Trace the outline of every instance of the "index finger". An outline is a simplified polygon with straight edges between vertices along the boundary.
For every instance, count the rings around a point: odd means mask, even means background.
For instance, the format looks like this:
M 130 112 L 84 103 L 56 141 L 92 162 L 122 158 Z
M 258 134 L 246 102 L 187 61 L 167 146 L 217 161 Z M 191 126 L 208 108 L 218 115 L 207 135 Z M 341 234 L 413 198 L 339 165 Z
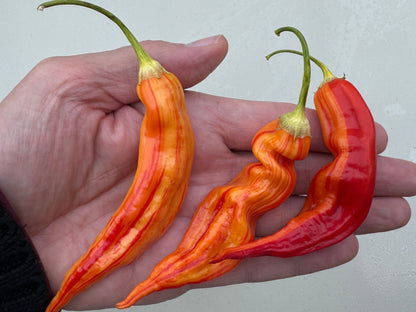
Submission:
M 208 103 L 210 111 L 215 117 L 215 125 L 219 135 L 230 150 L 237 151 L 251 151 L 251 141 L 257 131 L 263 126 L 282 115 L 294 109 L 294 104 L 279 102 L 252 101 L 239 99 L 236 99 L 200 94 L 199 100 Z M 306 108 L 306 114 L 310 123 L 312 140 L 310 151 L 321 153 L 330 153 L 325 145 L 322 138 L 320 122 L 315 110 Z M 383 152 L 386 148 L 388 139 L 387 134 L 383 127 L 376 123 L 376 149 L 377 153 Z

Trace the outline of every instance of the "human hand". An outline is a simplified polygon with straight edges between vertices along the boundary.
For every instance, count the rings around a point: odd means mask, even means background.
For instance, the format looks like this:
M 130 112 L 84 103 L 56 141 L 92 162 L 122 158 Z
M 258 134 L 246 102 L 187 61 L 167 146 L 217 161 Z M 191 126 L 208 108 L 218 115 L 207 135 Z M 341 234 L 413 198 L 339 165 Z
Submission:
M 49 59 L 39 64 L 11 93 L 0 105 L 0 133 L 3 142 L 0 152 L 0 187 L 24 224 L 40 256 L 53 290 L 57 291 L 66 271 L 86 250 L 121 202 L 132 180 L 136 166 L 140 124 L 145 108 L 139 103 L 135 90 L 137 79 L 137 61 L 131 48 L 123 48 L 109 52 Z M 146 278 L 155 264 L 175 249 L 182 237 L 199 203 L 213 187 L 227 183 L 248 163 L 255 161 L 251 151 L 250 142 L 256 131 L 269 121 L 292 109 L 292 104 L 269 102 L 256 102 L 225 98 L 187 91 L 186 96 L 188 110 L 194 130 L 196 143 L 193 169 L 187 195 L 180 213 L 166 234 L 134 263 L 115 272 L 72 300 L 67 307 L 71 309 L 93 309 L 111 307 L 126 296 L 136 284 Z M 143 304 L 162 301 L 177 296 L 193 287 L 208 287 L 235 283 L 276 279 L 317 271 L 339 265 L 353 258 L 357 251 L 357 239 L 352 236 L 339 244 L 306 256 L 285 259 L 266 257 L 245 260 L 233 271 L 213 281 L 152 294 L 142 300 Z M 413 196 L 416 192 L 416 166 L 410 162 L 379 156 L 375 197 L 368 217 L 356 234 L 393 230 L 404 225 L 410 217 L 410 208 L 402 196 Z M 215 37 L 209 45 L 189 47 L 161 42 L 145 42 L 143 47 L 167 69 L 177 75 L 186 88 L 198 83 L 214 70 L 227 53 L 227 43 L 223 37 Z M 332 157 L 323 144 L 318 120 L 314 110 L 308 110 L 313 139 L 310 154 L 306 160 L 297 163 L 298 182 L 293 196 L 279 208 L 272 211 L 259 221 L 256 235 L 261 236 L 273 233 L 300 210 L 304 200 L 299 194 L 305 194 L 312 176 Z M 377 126 L 377 149 L 380 154 L 387 144 L 387 135 L 381 126 Z

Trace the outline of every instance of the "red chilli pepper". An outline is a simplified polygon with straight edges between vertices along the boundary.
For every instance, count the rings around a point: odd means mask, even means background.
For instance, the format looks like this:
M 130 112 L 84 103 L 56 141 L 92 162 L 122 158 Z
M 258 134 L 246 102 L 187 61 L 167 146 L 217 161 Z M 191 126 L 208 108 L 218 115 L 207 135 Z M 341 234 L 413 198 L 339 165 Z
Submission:
M 310 185 L 305 203 L 298 215 L 292 219 L 280 230 L 273 234 L 242 246 L 226 249 L 215 261 L 227 259 L 238 259 L 268 255 L 280 257 L 289 257 L 307 254 L 335 244 L 352 234 L 361 224 L 368 214 L 372 200 L 375 185 L 376 169 L 375 128 L 372 116 L 364 100 L 356 88 L 348 80 L 336 78 L 323 63 L 311 57 L 314 62 L 320 67 L 324 75 L 324 80 L 314 96 L 314 101 L 321 125 L 325 144 L 333 154 L 334 160 L 322 168 L 314 177 Z M 296 51 L 286 50 L 280 50 L 270 55 L 283 52 L 300 53 Z

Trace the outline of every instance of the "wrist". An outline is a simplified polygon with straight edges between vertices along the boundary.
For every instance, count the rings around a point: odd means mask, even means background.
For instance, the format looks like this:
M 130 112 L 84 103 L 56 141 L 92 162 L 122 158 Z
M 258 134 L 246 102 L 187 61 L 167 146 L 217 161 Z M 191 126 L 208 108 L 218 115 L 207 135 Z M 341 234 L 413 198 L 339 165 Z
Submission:
M 44 270 L 35 249 L 9 204 L 0 189 L 0 291 L 1 295 L 0 300 L 0 311 L 44 311 L 52 296 Z

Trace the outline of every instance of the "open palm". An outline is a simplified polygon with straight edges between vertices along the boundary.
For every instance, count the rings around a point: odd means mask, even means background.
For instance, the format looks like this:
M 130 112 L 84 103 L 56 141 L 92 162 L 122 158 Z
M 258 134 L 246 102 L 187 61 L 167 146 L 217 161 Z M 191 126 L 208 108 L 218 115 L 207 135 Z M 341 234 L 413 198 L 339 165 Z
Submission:
M 102 53 L 49 59 L 37 65 L 0 105 L 0 130 L 3 140 L 1 152 L 0 186 L 31 237 L 42 261 L 53 291 L 57 290 L 67 269 L 83 254 L 120 204 L 132 180 L 136 168 L 140 126 L 145 111 L 135 92 L 138 68 L 134 53 L 129 47 Z M 213 187 L 226 183 L 236 175 L 244 165 L 255 160 L 251 153 L 250 142 L 255 132 L 266 123 L 292 108 L 291 104 L 258 102 L 229 99 L 188 91 L 186 97 L 188 110 L 194 130 L 196 143 L 194 164 L 188 191 L 182 209 L 167 233 L 134 263 L 113 273 L 74 299 L 67 308 L 90 309 L 110 307 L 125 297 L 136 284 L 145 278 L 155 264 L 176 248 L 184 233 L 197 206 Z M 376 192 L 370 215 L 359 231 L 363 233 L 389 230 L 405 225 L 410 215 L 409 205 L 400 197 L 414 195 L 416 188 L 411 178 L 416 170 L 413 164 L 399 160 L 379 156 Z M 357 242 L 353 236 L 339 244 L 307 256 L 292 259 L 262 258 L 245 260 L 237 269 L 216 280 L 198 286 L 203 287 L 250 281 L 259 281 L 301 274 L 332 267 L 350 260 L 357 253 Z M 198 83 L 213 71 L 227 53 L 227 43 L 223 37 L 218 37 L 208 45 L 187 46 L 160 42 L 145 42 L 144 47 L 169 70 L 178 76 L 185 88 Z M 332 157 L 323 145 L 317 116 L 310 109 L 309 114 L 313 135 L 311 153 L 306 160 L 297 164 L 298 179 L 295 194 L 304 194 L 314 173 Z M 271 212 L 259 222 L 258 235 L 269 235 L 298 212 L 303 202 L 302 197 L 294 195 L 281 207 Z M 143 303 L 157 302 L 179 295 L 190 287 L 151 294 Z M 377 139 L 378 153 L 384 150 L 388 137 L 379 125 Z

